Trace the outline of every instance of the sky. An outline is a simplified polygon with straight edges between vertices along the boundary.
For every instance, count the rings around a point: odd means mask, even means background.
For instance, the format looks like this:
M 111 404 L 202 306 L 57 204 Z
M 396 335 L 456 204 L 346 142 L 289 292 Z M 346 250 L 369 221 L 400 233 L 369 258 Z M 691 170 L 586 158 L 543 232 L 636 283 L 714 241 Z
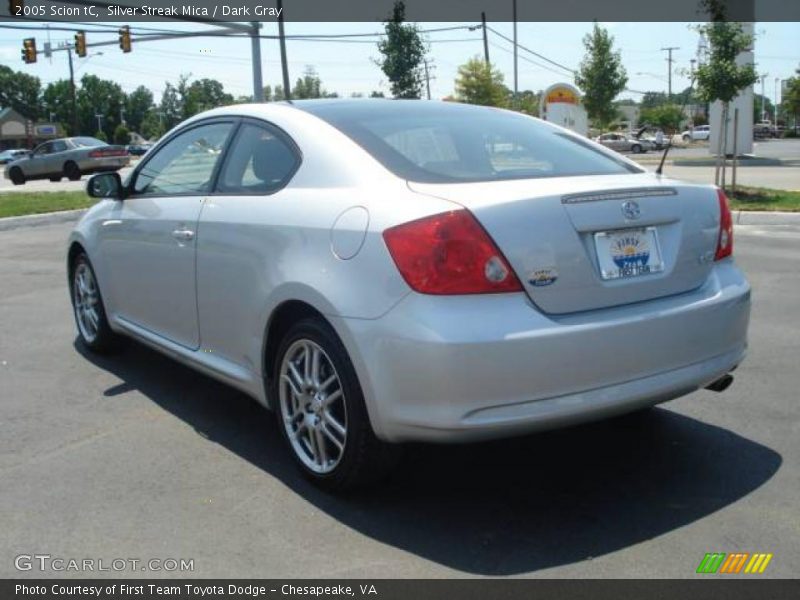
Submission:
M 88 73 L 116 81 L 128 93 L 140 85 L 150 88 L 158 102 L 167 82 L 176 82 L 181 74 L 191 74 L 191 78 L 217 78 L 233 96 L 253 94 L 249 39 L 217 38 L 191 38 L 157 42 L 135 42 L 132 53 L 125 54 L 115 45 L 89 50 L 89 57 L 75 60 L 76 78 Z M 680 91 L 689 84 L 683 73 L 697 53 L 698 36 L 691 23 L 635 23 L 601 23 L 613 35 L 629 77 L 628 89 L 640 91 L 667 91 L 666 45 L 680 48 L 673 52 L 673 91 Z M 358 43 L 289 40 L 287 44 L 290 78 L 293 83 L 308 64 L 316 68 L 325 89 L 346 96 L 378 90 L 390 95 L 387 80 L 374 61 L 379 55 L 375 43 L 361 39 Z M 792 77 L 800 64 L 800 23 L 769 23 L 756 23 L 755 61 L 759 72 L 767 75 L 764 91 L 770 99 L 775 99 L 775 79 Z M 426 34 L 430 47 L 431 96 L 436 99 L 452 94 L 458 66 L 473 56 L 483 56 L 481 31 L 456 30 Z M 584 55 L 582 39 L 591 28 L 592 23 L 519 23 L 518 43 L 567 67 L 576 68 Z M 55 53 L 50 60 L 41 55 L 37 64 L 25 65 L 19 56 L 23 37 L 36 36 L 40 53 L 48 34 L 44 31 L 30 32 L 0 28 L 0 63 L 41 78 L 43 85 L 68 76 L 66 53 Z M 519 56 L 519 90 L 541 90 L 554 83 L 572 81 L 570 74 L 520 49 Z M 356 23 L 286 23 L 286 35 L 313 34 L 382 33 L 381 23 Z M 490 59 L 504 75 L 506 86 L 513 87 L 512 45 L 490 30 Z M 281 84 L 279 45 L 276 40 L 262 40 L 262 62 L 264 85 Z M 189 31 L 207 27 L 198 24 L 139 23 L 138 25 Z M 112 33 L 93 33 L 87 26 L 87 43 L 117 39 Z M 478 25 L 474 23 L 418 23 L 421 30 L 462 25 Z M 489 23 L 490 27 L 511 39 L 512 23 Z M 72 41 L 72 33 L 54 31 L 49 35 L 54 47 L 60 41 Z M 277 35 L 276 23 L 264 23 L 263 34 Z M 624 92 L 621 98 L 641 98 L 636 92 Z M 103 23 L 104 28 L 122 25 Z

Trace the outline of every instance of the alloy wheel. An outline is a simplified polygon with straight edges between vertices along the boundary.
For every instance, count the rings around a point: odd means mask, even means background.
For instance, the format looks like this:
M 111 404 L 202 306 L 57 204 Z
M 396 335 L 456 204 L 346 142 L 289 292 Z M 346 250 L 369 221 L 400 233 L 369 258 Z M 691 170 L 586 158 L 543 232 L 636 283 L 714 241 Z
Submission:
M 97 338 L 100 326 L 99 297 L 98 288 L 93 274 L 88 264 L 81 261 L 77 266 L 73 278 L 73 301 L 77 324 L 81 335 L 87 343 L 92 344 Z
M 278 385 L 281 416 L 286 434 L 294 452 L 306 467 L 315 473 L 324 474 L 332 472 L 342 459 L 347 439 L 347 416 L 344 392 L 341 381 L 332 362 L 320 345 L 308 339 L 299 339 L 290 345 L 282 360 Z

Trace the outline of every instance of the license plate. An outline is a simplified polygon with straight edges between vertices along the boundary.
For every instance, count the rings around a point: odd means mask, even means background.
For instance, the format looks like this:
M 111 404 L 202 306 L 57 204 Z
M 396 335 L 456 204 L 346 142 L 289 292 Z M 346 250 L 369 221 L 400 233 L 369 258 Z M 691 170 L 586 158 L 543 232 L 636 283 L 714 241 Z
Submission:
M 659 244 L 657 231 L 655 227 L 648 227 L 607 232 L 598 232 L 594 235 L 601 276 L 605 280 L 634 277 L 664 271 L 664 265 Z

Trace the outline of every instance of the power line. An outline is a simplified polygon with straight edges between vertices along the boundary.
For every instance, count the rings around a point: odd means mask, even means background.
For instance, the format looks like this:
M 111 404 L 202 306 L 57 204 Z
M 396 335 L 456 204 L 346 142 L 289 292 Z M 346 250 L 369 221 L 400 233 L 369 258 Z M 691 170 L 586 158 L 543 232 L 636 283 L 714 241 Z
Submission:
M 557 62 L 518 43 L 517 44 L 518 48 L 535 56 L 555 66 L 574 74 L 576 71 Z M 504 35 L 496 30 L 492 27 L 487 25 L 487 29 L 508 42 L 514 45 L 514 40 Z

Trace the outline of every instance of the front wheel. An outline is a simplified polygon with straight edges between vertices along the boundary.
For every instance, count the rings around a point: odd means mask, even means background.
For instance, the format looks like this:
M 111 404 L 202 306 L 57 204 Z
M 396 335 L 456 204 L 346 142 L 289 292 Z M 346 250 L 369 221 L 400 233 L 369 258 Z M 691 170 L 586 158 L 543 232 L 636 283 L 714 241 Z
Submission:
M 642 153 L 643 149 L 641 145 L 637 144 L 635 144 L 631 147 L 632 153 L 637 154 Z
M 86 254 L 80 253 L 74 261 L 70 281 L 70 289 L 74 315 L 80 339 L 84 346 L 93 352 L 104 353 L 116 348 L 120 339 L 111 329 L 108 323 L 99 287 L 92 267 Z
M 77 164 L 69 160 L 64 166 L 64 175 L 71 181 L 75 181 L 80 180 L 81 176 L 80 170 Z
M 399 455 L 398 448 L 380 441 L 375 435 L 370 424 L 361 388 L 351 362 L 343 345 L 331 327 L 322 318 L 308 318 L 300 321 L 290 328 L 279 347 L 273 373 L 272 394 L 279 426 L 296 462 L 307 477 L 323 488 L 333 491 L 343 491 L 373 483 L 386 474 Z
M 19 167 L 12 167 L 10 171 L 9 170 L 9 175 L 10 179 L 14 185 L 21 185 L 25 183 L 25 177 L 22 171 Z

